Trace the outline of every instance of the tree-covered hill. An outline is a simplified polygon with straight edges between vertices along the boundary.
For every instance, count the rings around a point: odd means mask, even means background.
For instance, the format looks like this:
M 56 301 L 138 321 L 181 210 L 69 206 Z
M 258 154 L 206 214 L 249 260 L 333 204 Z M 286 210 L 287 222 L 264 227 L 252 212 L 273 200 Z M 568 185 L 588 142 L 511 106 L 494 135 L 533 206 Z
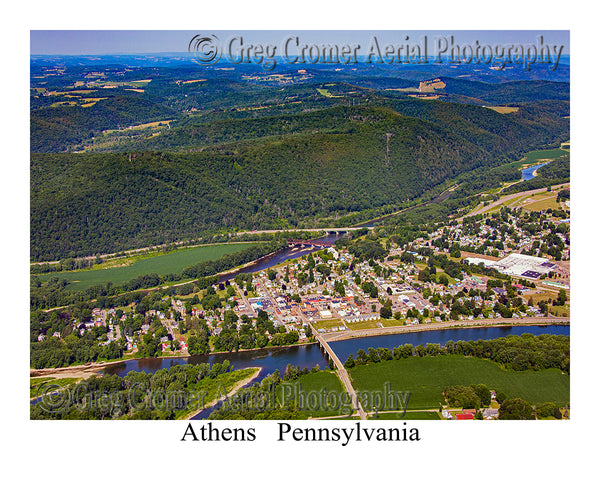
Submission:
M 524 147 L 539 146 L 568 132 L 568 121 L 548 120 L 547 124 L 527 126 L 526 120 L 518 120 L 476 107 L 458 106 L 444 117 L 442 106 L 434 106 L 427 120 L 406 116 L 388 108 L 362 107 L 345 107 L 288 118 L 266 119 L 191 127 L 201 129 L 197 136 L 182 137 L 185 147 L 198 147 L 206 137 L 211 142 L 231 141 L 219 146 L 208 146 L 201 152 L 142 152 L 99 154 L 31 154 L 31 258 L 39 260 L 103 253 L 195 237 L 205 232 L 236 228 L 249 229 L 288 226 L 313 226 L 322 218 L 334 219 L 349 213 L 384 205 L 392 205 L 416 198 L 434 186 L 477 167 L 494 165 L 515 157 Z M 524 140 L 518 142 L 519 129 Z
M 31 137 L 30 151 L 35 152 L 52 152 L 63 151 L 67 147 L 99 134 L 105 129 L 122 128 L 139 123 L 148 122 L 173 118 L 176 112 L 169 108 L 147 99 L 137 96 L 130 95 L 126 96 L 113 96 L 99 101 L 90 107 L 84 108 L 77 106 L 65 106 L 47 107 L 31 111 L 30 127 Z
M 382 129 L 387 121 L 395 121 L 399 116 L 416 117 L 445 128 L 491 153 L 499 154 L 515 150 L 526 150 L 533 144 L 554 142 L 557 135 L 567 131 L 570 120 L 561 117 L 568 114 L 568 102 L 539 102 L 523 105 L 516 114 L 502 115 L 490 109 L 477 106 L 406 98 L 391 98 L 374 94 L 366 94 L 364 105 L 356 107 L 341 106 L 288 115 L 278 115 L 239 119 L 226 119 L 209 122 L 199 119 L 180 122 L 180 126 L 164 131 L 157 135 L 116 145 L 106 146 L 106 151 L 157 150 L 196 151 L 209 146 L 265 137 L 310 133 L 346 132 L 359 124 L 378 122 Z
M 446 86 L 441 92 L 448 95 L 456 95 L 473 99 L 480 103 L 490 105 L 502 105 L 543 100 L 560 100 L 569 101 L 570 95 L 570 84 L 566 82 L 559 82 L 536 80 L 538 81 L 523 81 L 496 83 L 489 83 L 464 79 L 441 77 Z

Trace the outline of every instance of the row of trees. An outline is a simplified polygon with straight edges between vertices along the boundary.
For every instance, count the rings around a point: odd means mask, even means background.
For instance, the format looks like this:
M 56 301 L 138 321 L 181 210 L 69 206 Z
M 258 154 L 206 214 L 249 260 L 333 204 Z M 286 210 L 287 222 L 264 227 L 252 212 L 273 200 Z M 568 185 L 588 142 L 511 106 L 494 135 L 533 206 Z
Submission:
M 568 373 L 570 368 L 570 338 L 560 335 L 551 335 L 545 334 L 536 336 L 525 333 L 520 336 L 511 335 L 487 340 L 449 341 L 443 346 L 436 344 L 419 345 L 405 344 L 392 349 L 381 347 L 376 349 L 371 347 L 366 353 L 363 349 L 358 350 L 356 357 L 349 355 L 345 363 L 346 368 L 389 360 L 393 360 L 415 356 L 433 356 L 451 354 L 490 359 L 508 368 L 519 371 L 526 370 L 540 370 L 550 368 L 558 368 Z

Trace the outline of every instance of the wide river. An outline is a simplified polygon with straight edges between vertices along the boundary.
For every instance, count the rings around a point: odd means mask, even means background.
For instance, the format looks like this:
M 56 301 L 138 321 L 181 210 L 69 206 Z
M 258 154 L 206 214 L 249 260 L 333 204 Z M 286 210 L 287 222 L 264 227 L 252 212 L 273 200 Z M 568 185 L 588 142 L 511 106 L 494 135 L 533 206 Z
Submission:
M 251 383 L 260 381 L 277 370 L 282 376 L 287 365 L 311 368 L 318 365 L 322 369 L 328 366 L 328 362 L 317 344 L 311 344 L 233 353 L 217 353 L 209 355 L 173 358 L 136 359 L 117 363 L 106 368 L 103 373 L 124 376 L 130 371 L 143 371 L 150 373 L 176 365 L 221 362 L 227 359 L 236 370 L 251 367 L 261 367 L 260 375 Z M 570 326 L 514 326 L 504 327 L 450 329 L 356 338 L 329 343 L 343 363 L 350 353 L 354 355 L 360 349 L 367 351 L 369 347 L 377 347 L 393 348 L 403 344 L 411 344 L 415 345 L 431 343 L 444 344 L 448 341 L 489 339 L 512 335 L 519 335 L 523 333 L 569 335 Z M 220 276 L 221 281 L 230 280 L 241 272 L 255 272 L 269 268 L 319 249 L 318 247 L 304 249 L 288 247 L 267 258 L 261 259 L 257 263 L 230 274 Z M 194 419 L 206 418 L 216 407 L 200 412 Z M 319 239 L 333 243 L 342 235 L 334 234 Z
M 261 367 L 260 375 L 251 383 L 260 381 L 277 370 L 282 376 L 287 365 L 311 368 L 318 365 L 322 369 L 328 366 L 328 362 L 317 344 L 312 344 L 232 353 L 216 353 L 209 355 L 173 358 L 136 359 L 116 363 L 104 369 L 103 373 L 124 376 L 130 371 L 144 371 L 149 374 L 175 365 L 223 362 L 227 359 L 236 370 L 251 367 Z M 356 338 L 329 343 L 343 363 L 350 353 L 354 355 L 360 349 L 367 351 L 370 347 L 376 348 L 380 347 L 393 348 L 403 344 L 415 345 L 433 343 L 444 345 L 448 341 L 489 339 L 525 333 L 537 335 L 542 334 L 569 335 L 570 326 L 512 326 L 508 327 L 464 328 L 416 332 Z M 267 258 L 260 260 L 255 264 L 232 273 L 220 276 L 221 281 L 230 280 L 241 272 L 255 272 L 269 268 L 319 249 L 319 247 L 305 249 L 295 248 L 286 248 Z M 320 238 L 333 244 L 341 235 L 335 234 Z M 197 415 L 193 419 L 207 418 L 216 406 Z
M 262 367 L 260 374 L 253 383 L 261 380 L 277 370 L 282 376 L 288 364 L 302 368 L 306 367 L 311 368 L 317 365 L 322 369 L 327 366 L 328 362 L 317 344 L 312 344 L 234 353 L 221 353 L 181 358 L 163 358 L 130 360 L 109 366 L 103 373 L 124 376 L 130 371 L 142 371 L 153 373 L 160 369 L 168 368 L 174 365 L 223 362 L 226 358 L 236 370 L 251 367 Z M 431 343 L 444 344 L 448 341 L 490 339 L 512 335 L 520 335 L 524 333 L 539 334 L 570 335 L 570 326 L 523 326 L 450 329 L 356 338 L 329 343 L 343 363 L 350 353 L 355 356 L 359 348 L 367 351 L 369 347 L 378 348 L 378 347 L 393 348 L 403 344 L 417 345 Z M 214 408 L 203 411 L 193 419 L 207 418 Z

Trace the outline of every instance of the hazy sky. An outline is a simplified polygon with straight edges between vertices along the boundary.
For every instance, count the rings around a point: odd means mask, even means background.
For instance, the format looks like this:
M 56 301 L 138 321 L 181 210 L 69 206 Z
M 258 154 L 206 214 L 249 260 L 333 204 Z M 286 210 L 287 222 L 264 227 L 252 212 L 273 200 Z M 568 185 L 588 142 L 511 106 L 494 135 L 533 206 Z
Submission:
M 380 42 L 403 43 L 408 34 L 410 43 L 417 43 L 425 34 L 432 45 L 436 37 L 449 38 L 453 34 L 455 44 L 472 44 L 477 41 L 481 44 L 526 44 L 535 43 L 538 36 L 543 35 L 545 44 L 564 45 L 563 54 L 570 53 L 569 44 L 570 38 L 569 31 L 520 30 L 512 31 L 489 30 L 485 31 L 470 30 L 418 31 L 405 30 L 393 31 L 360 30 L 356 31 L 326 30 L 283 31 L 247 30 L 232 31 L 212 30 L 199 31 L 137 30 L 122 31 L 116 30 L 31 30 L 30 54 L 35 55 L 45 54 L 54 55 L 86 55 L 152 53 L 167 52 L 186 52 L 191 38 L 198 34 L 214 34 L 222 41 L 235 34 L 243 35 L 245 41 L 280 45 L 289 34 L 298 35 L 303 43 L 350 43 L 367 44 L 374 34 Z

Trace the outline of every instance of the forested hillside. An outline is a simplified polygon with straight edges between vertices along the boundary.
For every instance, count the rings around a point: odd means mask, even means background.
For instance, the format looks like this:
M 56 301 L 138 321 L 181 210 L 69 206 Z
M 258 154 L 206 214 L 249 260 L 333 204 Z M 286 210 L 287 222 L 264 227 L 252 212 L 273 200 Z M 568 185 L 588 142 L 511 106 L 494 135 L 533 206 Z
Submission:
M 368 69 L 332 71 L 321 69 L 288 70 L 272 75 L 258 69 L 127 68 L 114 64 L 88 66 L 63 59 L 61 66 L 32 65 L 31 90 L 31 260 L 49 261 L 67 257 L 86 256 L 240 230 L 345 225 L 432 199 L 457 181 L 449 201 L 461 203 L 468 195 L 514 178 L 518 172 L 501 168 L 533 149 L 553 146 L 569 138 L 569 83 L 539 81 L 487 83 L 441 75 L 429 79 L 442 86 L 425 99 L 413 98 L 425 71 L 408 77 Z M 513 106 L 499 113 L 482 105 L 509 105 Z
M 446 180 L 478 167 L 498 164 L 513 158 L 521 149 L 544 143 L 567 132 L 568 121 L 555 116 L 543 124 L 528 124 L 526 117 L 511 117 L 477 107 L 432 105 L 420 112 L 428 121 L 402 115 L 388 108 L 345 107 L 284 118 L 221 122 L 184 128 L 160 139 L 173 139 L 166 147 L 173 149 L 178 141 L 190 151 L 211 143 L 230 142 L 191 153 L 155 152 L 31 155 L 31 254 L 34 259 L 45 260 L 107 252 L 194 237 L 204 232 L 236 228 L 251 229 L 290 226 L 314 226 L 319 218 L 335 219 L 352 212 L 413 199 Z
M 96 135 L 101 135 L 102 130 L 112 128 L 122 128 L 142 122 L 149 122 L 173 117 L 175 113 L 172 109 L 165 107 L 145 98 L 140 98 L 133 96 L 115 96 L 99 101 L 90 107 L 84 108 L 77 106 L 66 106 L 46 107 L 32 111 L 30 127 L 31 133 L 31 140 L 30 151 L 35 152 L 53 152 L 62 151 L 69 146 L 79 143 Z

